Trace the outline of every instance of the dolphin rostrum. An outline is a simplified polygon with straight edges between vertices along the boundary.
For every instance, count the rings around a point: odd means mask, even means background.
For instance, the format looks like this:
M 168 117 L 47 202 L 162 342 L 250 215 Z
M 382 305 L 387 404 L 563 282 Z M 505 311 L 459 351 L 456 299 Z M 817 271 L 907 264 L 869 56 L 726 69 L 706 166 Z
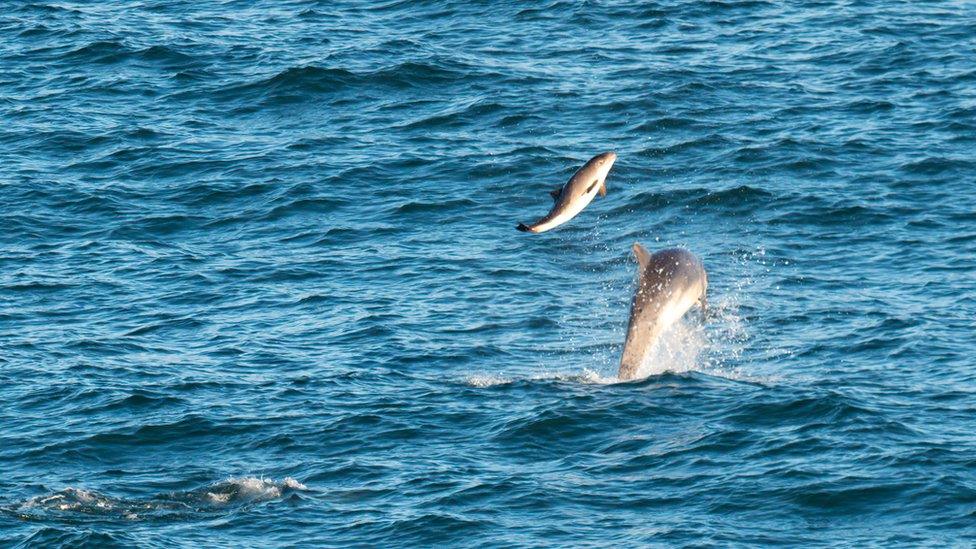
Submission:
M 517 229 L 524 232 L 540 233 L 551 229 L 571 219 L 581 212 L 593 199 L 599 191 L 601 196 L 606 196 L 606 188 L 605 181 L 608 173 L 617 157 L 614 152 L 605 152 L 594 157 L 578 170 L 566 184 L 550 193 L 555 202 L 550 212 L 532 225 L 518 224 Z
M 628 328 L 618 375 L 620 380 L 633 380 L 648 352 L 664 331 L 680 318 L 698 301 L 704 313 L 706 305 L 707 276 L 701 261 L 688 250 L 678 248 L 661 250 L 651 255 L 640 243 L 634 243 L 633 251 L 639 264 L 637 288 L 631 306 Z

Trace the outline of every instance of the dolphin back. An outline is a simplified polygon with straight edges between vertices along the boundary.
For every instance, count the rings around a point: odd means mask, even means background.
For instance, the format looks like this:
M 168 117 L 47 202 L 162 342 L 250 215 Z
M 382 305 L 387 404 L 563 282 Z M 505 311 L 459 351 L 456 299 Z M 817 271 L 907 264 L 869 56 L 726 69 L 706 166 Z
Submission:
M 634 379 L 650 349 L 664 331 L 682 316 L 697 302 L 703 303 L 707 286 L 707 277 L 702 262 L 688 250 L 678 248 L 662 250 L 650 255 L 641 245 L 635 244 L 634 248 L 639 264 L 637 288 L 632 301 L 628 326 L 618 377 L 623 380 Z

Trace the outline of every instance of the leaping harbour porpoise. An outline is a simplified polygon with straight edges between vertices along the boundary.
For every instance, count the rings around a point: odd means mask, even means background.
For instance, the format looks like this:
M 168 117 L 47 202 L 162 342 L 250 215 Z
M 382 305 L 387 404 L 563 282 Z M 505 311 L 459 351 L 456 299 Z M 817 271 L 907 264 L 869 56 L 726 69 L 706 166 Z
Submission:
M 633 251 L 639 264 L 637 288 L 632 301 L 628 327 L 618 375 L 619 380 L 633 380 L 648 352 L 664 331 L 685 314 L 697 301 L 705 312 L 706 305 L 707 276 L 701 261 L 688 250 L 678 248 L 661 250 L 651 255 L 640 243 L 634 243 Z
M 530 225 L 518 224 L 517 229 L 524 232 L 540 233 L 552 229 L 576 216 L 591 202 L 598 192 L 602 196 L 606 196 L 606 186 L 605 181 L 608 173 L 617 157 L 614 152 L 605 152 L 594 157 L 578 170 L 565 185 L 549 193 L 555 201 L 549 214 Z

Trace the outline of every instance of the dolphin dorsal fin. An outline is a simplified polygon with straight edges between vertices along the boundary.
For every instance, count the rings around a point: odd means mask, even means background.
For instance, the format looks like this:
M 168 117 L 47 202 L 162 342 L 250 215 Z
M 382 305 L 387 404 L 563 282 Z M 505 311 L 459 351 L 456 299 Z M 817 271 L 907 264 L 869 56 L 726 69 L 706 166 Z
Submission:
M 549 193 L 553 200 L 558 200 L 560 196 L 562 191 L 562 187 L 559 187 Z
M 641 272 L 645 269 L 649 263 L 651 256 L 647 249 L 643 247 L 640 243 L 635 242 L 632 248 L 635 256 L 639 264 Z

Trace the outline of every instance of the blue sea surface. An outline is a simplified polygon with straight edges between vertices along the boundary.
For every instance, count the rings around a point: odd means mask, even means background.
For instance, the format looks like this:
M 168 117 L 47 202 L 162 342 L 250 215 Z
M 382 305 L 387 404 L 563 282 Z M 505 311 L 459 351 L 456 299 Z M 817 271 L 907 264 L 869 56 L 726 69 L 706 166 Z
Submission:
M 289 547 L 942 546 L 976 545 L 976 3 L 965 1 L 380 1 L 0 1 L 0 547 Z M 634 241 L 651 249 L 684 246 L 702 258 L 710 279 L 708 317 L 692 311 L 656 345 L 637 382 L 616 379 L 635 279 Z M 541 235 L 518 233 L 514 226 L 540 218 L 553 203 L 548 195 L 591 156 L 611 149 L 619 155 L 601 196 L 571 222 Z

